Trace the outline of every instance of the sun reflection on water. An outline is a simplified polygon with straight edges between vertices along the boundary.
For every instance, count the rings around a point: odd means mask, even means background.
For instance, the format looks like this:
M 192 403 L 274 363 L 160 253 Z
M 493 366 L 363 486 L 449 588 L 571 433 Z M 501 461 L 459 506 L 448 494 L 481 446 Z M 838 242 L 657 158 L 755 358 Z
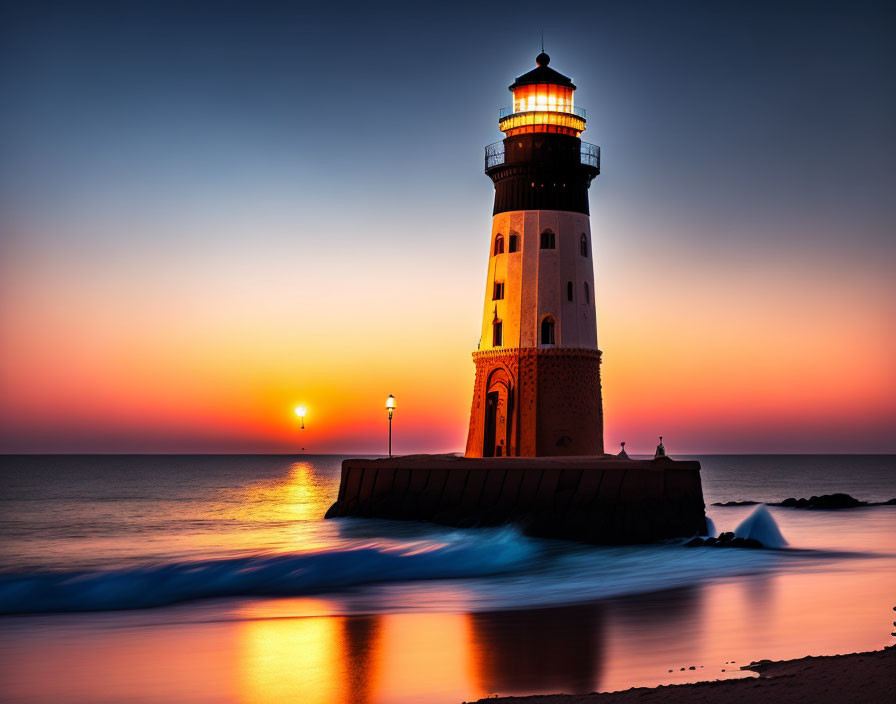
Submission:
M 248 703 L 263 702 L 302 702 L 313 704 L 346 701 L 341 688 L 343 680 L 340 658 L 340 619 L 320 617 L 295 619 L 268 619 L 247 622 L 241 625 L 239 637 L 242 653 L 239 662 L 239 701 Z
M 309 461 L 298 461 L 291 464 L 285 474 L 272 478 L 261 479 L 246 486 L 224 490 L 221 498 L 210 511 L 211 516 L 222 529 L 211 535 L 205 533 L 194 536 L 202 544 L 211 544 L 238 552 L 249 550 L 256 552 L 305 552 L 333 548 L 338 540 L 334 528 L 321 520 L 335 496 L 334 478 L 317 473 Z

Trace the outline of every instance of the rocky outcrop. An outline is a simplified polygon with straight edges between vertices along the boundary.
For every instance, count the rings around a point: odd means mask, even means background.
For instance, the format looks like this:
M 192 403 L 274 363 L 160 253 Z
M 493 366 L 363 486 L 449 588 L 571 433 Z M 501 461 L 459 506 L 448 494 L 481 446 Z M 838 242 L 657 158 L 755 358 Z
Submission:
M 822 509 L 835 509 L 852 508 L 869 505 L 867 502 L 860 501 L 849 495 L 844 493 L 835 493 L 830 495 L 814 496 L 808 499 L 802 498 L 798 499 L 794 498 L 787 498 L 779 504 L 769 504 L 772 505 L 779 505 L 785 507 Z
M 828 495 L 813 496 L 808 499 L 804 498 L 788 498 L 780 502 L 770 502 L 765 505 L 798 508 L 827 509 L 836 509 L 853 508 L 867 506 L 873 506 L 896 505 L 896 498 L 881 502 L 868 502 L 859 500 L 845 493 L 836 493 Z M 762 502 L 749 500 L 737 501 L 715 502 L 712 506 L 727 507 L 756 505 Z
M 531 535 L 607 544 L 640 543 L 675 537 L 686 537 L 705 532 L 705 514 L 698 462 L 634 460 L 610 456 L 549 458 L 467 458 L 444 455 L 423 455 L 386 459 L 348 459 L 343 462 L 339 496 L 325 517 L 353 516 L 425 521 L 461 527 L 518 523 Z

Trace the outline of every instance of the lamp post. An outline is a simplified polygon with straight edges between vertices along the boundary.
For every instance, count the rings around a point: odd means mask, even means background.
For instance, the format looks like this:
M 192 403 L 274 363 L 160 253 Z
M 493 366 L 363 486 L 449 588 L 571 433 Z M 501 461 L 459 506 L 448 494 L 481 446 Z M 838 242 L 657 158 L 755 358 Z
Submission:
M 392 440 L 392 421 L 393 413 L 396 407 L 395 397 L 391 393 L 386 402 L 386 407 L 388 414 L 389 427 L 388 436 L 388 444 L 389 458 L 393 457 L 391 448 Z
M 306 409 L 302 406 L 298 406 L 295 410 L 295 414 L 300 418 L 301 424 L 301 429 L 305 430 L 304 429 L 304 417 L 306 413 Z

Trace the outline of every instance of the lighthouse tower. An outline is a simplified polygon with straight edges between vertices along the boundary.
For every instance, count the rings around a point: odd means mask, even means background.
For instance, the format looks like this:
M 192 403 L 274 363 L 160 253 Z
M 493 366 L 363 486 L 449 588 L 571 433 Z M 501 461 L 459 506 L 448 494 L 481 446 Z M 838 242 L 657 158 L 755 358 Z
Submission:
M 607 544 L 635 543 L 706 534 L 707 524 L 698 461 L 675 461 L 664 455 L 648 460 L 604 454 L 599 352 L 597 345 L 593 256 L 587 191 L 599 171 L 599 149 L 580 140 L 586 124 L 584 111 L 573 104 L 575 87 L 569 78 L 549 67 L 550 58 L 541 52 L 533 69 L 512 83 L 513 105 L 500 113 L 499 127 L 505 134 L 503 141 L 485 148 L 485 171 L 494 183 L 495 193 L 480 347 L 473 355 L 476 373 L 465 459 L 438 454 L 343 461 L 339 495 L 326 517 L 355 516 L 433 521 L 439 524 L 461 526 L 523 522 L 532 535 Z
M 603 423 L 597 338 L 593 254 L 589 216 L 588 188 L 599 172 L 599 147 L 580 141 L 586 124 L 585 111 L 574 104 L 575 86 L 569 78 L 549 67 L 550 57 L 543 52 L 536 57 L 536 67 L 512 83 L 513 105 L 500 111 L 499 127 L 506 137 L 485 149 L 485 173 L 494 181 L 495 195 L 480 346 L 473 355 L 476 371 L 466 457 L 599 455 L 603 453 Z

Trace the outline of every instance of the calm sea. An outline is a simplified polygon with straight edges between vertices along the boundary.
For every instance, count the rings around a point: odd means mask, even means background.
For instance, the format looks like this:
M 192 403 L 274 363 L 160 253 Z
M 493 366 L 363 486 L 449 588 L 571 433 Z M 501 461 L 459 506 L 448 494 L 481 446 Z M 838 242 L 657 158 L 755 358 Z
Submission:
M 0 458 L 0 614 L 0 701 L 332 702 L 457 702 L 497 693 L 581 692 L 743 675 L 730 661 L 852 651 L 886 645 L 896 590 L 896 505 L 827 512 L 769 508 L 788 546 L 775 550 L 687 549 L 678 542 L 638 547 L 600 547 L 529 538 L 513 527 L 459 530 L 417 523 L 356 519 L 321 520 L 337 494 L 341 456 L 10 456 Z M 895 456 L 789 456 L 701 456 L 705 503 L 734 500 L 770 501 L 841 491 L 870 502 L 896 497 Z M 734 530 L 756 507 L 707 507 L 718 530 Z

